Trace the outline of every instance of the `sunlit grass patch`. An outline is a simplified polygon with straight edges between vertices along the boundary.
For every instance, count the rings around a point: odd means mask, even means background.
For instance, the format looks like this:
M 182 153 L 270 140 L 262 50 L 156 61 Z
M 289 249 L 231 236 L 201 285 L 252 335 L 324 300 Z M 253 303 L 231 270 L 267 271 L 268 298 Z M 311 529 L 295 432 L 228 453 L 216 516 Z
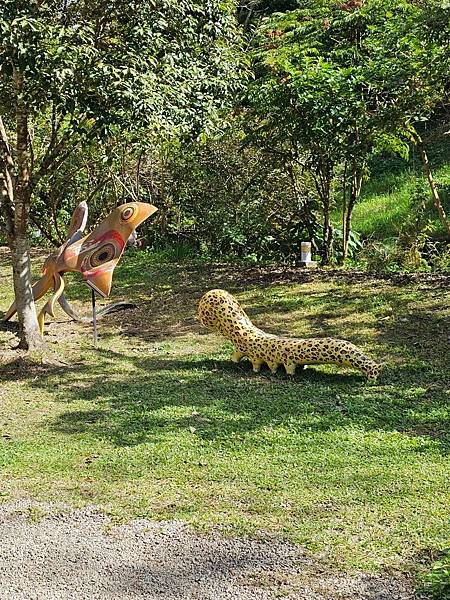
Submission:
M 234 267 L 157 263 L 145 253 L 126 256 L 119 267 L 112 298 L 136 301 L 137 309 L 109 316 L 99 323 L 99 350 L 92 348 L 91 326 L 71 323 L 59 313 L 45 331 L 50 350 L 67 364 L 29 363 L 10 354 L 1 371 L 0 406 L 0 489 L 3 502 L 19 496 L 81 504 L 98 504 L 119 520 L 139 516 L 160 519 L 180 518 L 206 530 L 214 525 L 229 533 L 284 535 L 344 569 L 412 568 L 418 555 L 437 552 L 447 544 L 449 489 L 449 427 L 448 294 L 425 277 L 412 283 L 323 273 L 276 281 L 270 271 L 258 270 L 258 279 Z M 368 384 L 361 373 L 331 365 L 311 367 L 291 378 L 282 372 L 254 374 L 247 360 L 237 365 L 230 362 L 231 343 L 201 327 L 196 318 L 196 304 L 203 292 L 218 286 L 234 292 L 258 327 L 285 335 L 346 337 L 387 365 L 377 384 Z M 89 311 L 89 295 L 73 284 L 71 293 L 79 308 Z M 1 329 L 0 341 L 7 348 L 13 343 L 14 331 Z M 11 299 L 11 288 L 6 284 L 0 291 L 2 309 Z
M 353 221 L 354 230 L 366 237 L 381 239 L 394 238 L 419 210 L 419 202 L 417 194 L 425 201 L 426 207 L 424 218 L 431 222 L 433 232 L 439 235 L 444 231 L 437 212 L 433 205 L 430 191 L 427 186 L 424 176 L 418 168 L 417 171 L 405 170 L 398 173 L 388 172 L 371 178 L 363 187 L 361 198 L 354 210 Z M 445 210 L 450 209 L 450 197 L 448 192 L 450 181 L 450 168 L 448 164 L 444 164 L 435 169 L 434 174 Z

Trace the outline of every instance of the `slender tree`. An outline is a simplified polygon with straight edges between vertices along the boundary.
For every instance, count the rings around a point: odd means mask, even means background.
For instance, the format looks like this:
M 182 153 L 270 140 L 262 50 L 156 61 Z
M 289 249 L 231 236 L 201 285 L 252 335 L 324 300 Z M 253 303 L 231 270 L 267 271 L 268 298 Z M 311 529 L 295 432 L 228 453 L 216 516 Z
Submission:
M 31 286 L 28 231 L 30 223 L 30 210 L 42 183 L 48 182 L 74 151 L 82 149 L 87 143 L 138 129 L 162 136 L 197 134 L 206 127 L 211 115 L 222 106 L 228 93 L 236 89 L 239 78 L 235 51 L 239 44 L 233 3 L 220 0 L 166 0 L 156 3 L 151 0 L 3 0 L 0 9 L 0 173 L 1 183 L 0 230 L 7 238 L 11 251 L 20 333 L 20 346 L 26 348 L 41 346 Z

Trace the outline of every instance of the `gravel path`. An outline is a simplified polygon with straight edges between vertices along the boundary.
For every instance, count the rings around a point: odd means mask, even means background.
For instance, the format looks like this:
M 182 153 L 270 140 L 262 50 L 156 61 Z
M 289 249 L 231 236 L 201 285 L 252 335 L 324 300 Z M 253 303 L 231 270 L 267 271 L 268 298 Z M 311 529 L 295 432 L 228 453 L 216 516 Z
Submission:
M 260 541 L 199 534 L 180 522 L 157 523 L 144 520 L 134 521 L 127 525 L 115 526 L 93 506 L 79 510 L 57 509 L 48 505 L 17 502 L 0 506 L 0 600 L 96 600 L 100 599 L 145 600 L 273 600 L 277 598 L 288 600 L 412 600 L 414 596 L 409 581 L 392 577 L 377 577 L 361 574 L 351 577 L 337 576 L 323 570 L 296 546 L 277 540 Z

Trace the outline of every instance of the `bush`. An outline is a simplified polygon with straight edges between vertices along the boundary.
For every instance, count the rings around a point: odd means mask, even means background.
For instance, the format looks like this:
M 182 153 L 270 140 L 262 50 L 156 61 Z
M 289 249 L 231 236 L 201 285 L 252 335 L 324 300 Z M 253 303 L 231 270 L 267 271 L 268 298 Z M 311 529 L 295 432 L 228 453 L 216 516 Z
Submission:
M 363 267 L 369 271 L 376 272 L 393 272 L 401 270 L 401 266 L 398 261 L 396 238 L 388 238 L 387 240 L 375 241 L 370 240 L 365 242 L 359 255 L 359 258 Z
M 435 562 L 430 572 L 423 577 L 420 589 L 421 596 L 432 600 L 450 600 L 450 549 L 443 554 L 443 555 L 439 561 Z
M 295 186 L 284 158 L 271 155 L 262 150 L 243 144 L 241 133 L 237 132 L 219 139 L 172 148 L 163 161 L 152 165 L 152 178 L 159 184 L 154 186 L 152 201 L 159 209 L 155 220 L 146 228 L 148 245 L 153 248 L 162 248 L 173 243 L 186 242 L 197 247 L 202 254 L 214 259 L 236 259 L 254 262 L 282 262 L 294 264 L 300 260 L 300 245 L 302 241 L 314 241 L 320 248 L 322 235 L 318 215 L 317 198 L 311 190 L 314 186 L 303 172 L 295 172 Z M 142 178 L 148 177 L 144 163 L 141 168 Z

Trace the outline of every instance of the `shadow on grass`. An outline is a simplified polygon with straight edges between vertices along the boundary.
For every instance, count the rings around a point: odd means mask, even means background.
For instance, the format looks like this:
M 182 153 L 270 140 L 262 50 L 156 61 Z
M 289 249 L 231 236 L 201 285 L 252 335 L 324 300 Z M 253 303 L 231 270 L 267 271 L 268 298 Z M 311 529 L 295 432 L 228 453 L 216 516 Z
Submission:
M 347 339 L 358 345 L 366 343 L 373 337 L 386 348 L 392 356 L 408 353 L 414 357 L 440 365 L 450 360 L 448 337 L 450 322 L 448 315 L 448 301 L 443 290 L 436 288 L 432 300 L 421 307 L 420 300 L 423 291 L 414 286 L 401 286 L 388 284 L 381 293 L 374 293 L 374 288 L 356 289 L 350 285 L 344 276 L 344 281 L 337 279 L 340 288 L 318 292 L 310 291 L 309 286 L 291 291 L 283 290 L 284 298 L 268 295 L 266 303 L 261 302 L 261 287 L 240 282 L 238 288 L 220 280 L 219 286 L 238 294 L 245 290 L 246 294 L 242 304 L 255 324 L 273 334 L 292 336 L 301 328 L 301 337 L 320 337 L 329 336 Z M 178 292 L 171 290 L 155 294 L 154 299 L 140 303 L 138 309 L 107 317 L 103 321 L 107 326 L 118 325 L 122 336 L 155 342 L 179 338 L 193 333 L 202 336 L 209 333 L 198 321 L 196 315 L 197 304 L 205 288 L 197 284 L 189 286 L 181 285 Z M 106 339 L 115 333 L 106 331 L 103 335 Z M 365 281 L 374 285 L 374 281 L 365 276 Z M 380 360 L 389 360 L 389 356 L 381 355 Z
M 366 430 L 401 431 L 413 436 L 422 436 L 438 444 L 440 452 L 448 452 L 450 430 L 447 416 L 449 375 L 445 365 L 448 355 L 448 329 L 445 314 L 447 302 L 441 289 L 423 307 L 418 302 L 419 289 L 388 284 L 379 293 L 366 274 L 336 274 L 333 281 L 340 287 L 317 292 L 305 286 L 304 295 L 288 289 L 277 295 L 267 284 L 324 282 L 324 274 L 279 268 L 264 269 L 217 266 L 188 267 L 184 265 L 154 266 L 143 272 L 144 257 L 124 268 L 119 283 L 124 290 L 135 285 L 140 276 L 144 286 L 153 278 L 153 292 L 140 292 L 140 309 L 105 318 L 104 339 L 118 335 L 112 328 L 108 333 L 108 324 L 119 324 L 121 336 L 149 341 L 165 341 L 190 334 L 207 334 L 195 319 L 196 301 L 208 288 L 221 287 L 237 292 L 245 290 L 249 315 L 264 329 L 266 319 L 275 317 L 281 326 L 271 324 L 268 329 L 280 334 L 288 334 L 291 326 L 304 319 L 312 335 L 345 337 L 358 344 L 358 327 L 369 328 L 371 340 L 388 351 L 388 362 L 397 361 L 398 366 L 390 365 L 376 385 L 368 385 L 362 374 L 330 373 L 328 368 L 310 368 L 291 379 L 280 371 L 275 376 L 266 371 L 259 375 L 252 374 L 248 362 L 236 365 L 228 361 L 207 359 L 200 355 L 177 359 L 125 355 L 99 349 L 97 361 L 66 368 L 48 365 L 30 368 L 22 364 L 2 367 L 0 380 L 30 379 L 33 388 L 58 388 L 55 393 L 69 408 L 49 425 L 56 430 L 71 434 L 85 433 L 107 439 L 117 446 L 131 446 L 164 436 L 177 429 L 194 428 L 196 437 L 206 440 L 224 440 L 257 432 L 265 427 L 280 426 L 307 434 L 354 426 Z M 80 400 L 94 402 L 91 410 L 70 410 L 70 404 Z M 432 279 L 419 277 L 420 285 L 430 291 Z M 260 300 L 264 289 L 269 289 L 267 305 Z M 356 323 L 346 323 L 345 318 L 362 315 Z M 312 307 L 319 309 L 312 314 L 305 310 Z M 392 310 L 385 321 L 386 306 Z M 352 283 L 366 284 L 354 289 Z
M 361 313 L 372 307 L 378 300 L 373 288 L 378 282 L 392 284 L 392 289 L 386 293 L 385 301 L 390 302 L 401 310 L 407 306 L 397 287 L 412 283 L 428 289 L 443 290 L 450 285 L 450 276 L 421 274 L 378 275 L 372 276 L 364 272 L 332 270 L 311 272 L 303 269 L 280 266 L 248 266 L 225 264 L 204 264 L 200 265 L 184 264 L 158 263 L 158 255 L 147 252 L 134 252 L 124 257 L 114 274 L 113 293 L 107 304 L 120 300 L 126 300 L 138 303 L 137 309 L 105 317 L 102 321 L 108 327 L 120 327 L 122 335 L 141 339 L 145 341 L 159 341 L 183 336 L 192 331 L 200 334 L 203 330 L 196 321 L 196 310 L 198 301 L 205 292 L 213 288 L 224 288 L 234 294 L 246 291 L 252 294 L 244 302 L 251 317 L 263 328 L 265 316 L 273 315 L 283 319 L 280 330 L 273 333 L 289 334 L 289 323 L 295 319 L 308 319 L 314 335 L 332 335 L 342 337 L 339 328 L 328 322 L 357 313 Z M 78 273 L 68 273 L 67 278 L 67 296 L 80 314 L 90 315 L 90 292 Z M 275 286 L 295 285 L 305 286 L 303 291 L 286 292 L 287 298 L 268 298 L 267 303 L 261 304 L 261 290 L 271 291 Z M 289 311 L 301 311 L 315 304 L 322 309 L 320 315 L 298 316 L 285 314 Z M 309 284 L 331 283 L 335 288 L 325 293 L 311 291 Z M 352 284 L 364 284 L 354 290 Z
M 318 368 L 309 368 L 292 378 L 282 373 L 273 375 L 268 371 L 255 375 L 247 362 L 236 365 L 228 361 L 201 358 L 181 360 L 153 358 L 126 358 L 134 364 L 129 372 L 115 373 L 111 353 L 100 350 L 98 368 L 75 367 L 64 379 L 58 378 L 58 393 L 62 402 L 68 403 L 68 410 L 49 423 L 51 429 L 68 434 L 88 433 L 101 439 L 107 439 L 116 446 L 132 446 L 163 438 L 178 430 L 194 428 L 197 438 L 210 441 L 242 440 L 250 433 L 253 445 L 266 444 L 263 437 L 259 442 L 252 434 L 268 427 L 284 427 L 296 434 L 303 432 L 307 435 L 350 427 L 365 430 L 401 431 L 411 436 L 422 436 L 438 446 L 440 452 L 448 453 L 450 434 L 445 415 L 448 398 L 446 391 L 436 383 L 432 367 L 418 372 L 410 367 L 386 371 L 378 384 L 368 384 L 363 376 L 356 374 L 324 372 Z M 51 370 L 30 383 L 34 388 L 53 386 L 53 378 L 62 372 Z M 70 403 L 80 401 L 92 402 L 95 407 L 87 410 L 71 410 Z
M 11 332 L 17 334 L 18 334 L 19 329 L 17 321 L 5 321 L 4 322 L 3 317 L 5 313 L 0 312 L 0 331 Z

